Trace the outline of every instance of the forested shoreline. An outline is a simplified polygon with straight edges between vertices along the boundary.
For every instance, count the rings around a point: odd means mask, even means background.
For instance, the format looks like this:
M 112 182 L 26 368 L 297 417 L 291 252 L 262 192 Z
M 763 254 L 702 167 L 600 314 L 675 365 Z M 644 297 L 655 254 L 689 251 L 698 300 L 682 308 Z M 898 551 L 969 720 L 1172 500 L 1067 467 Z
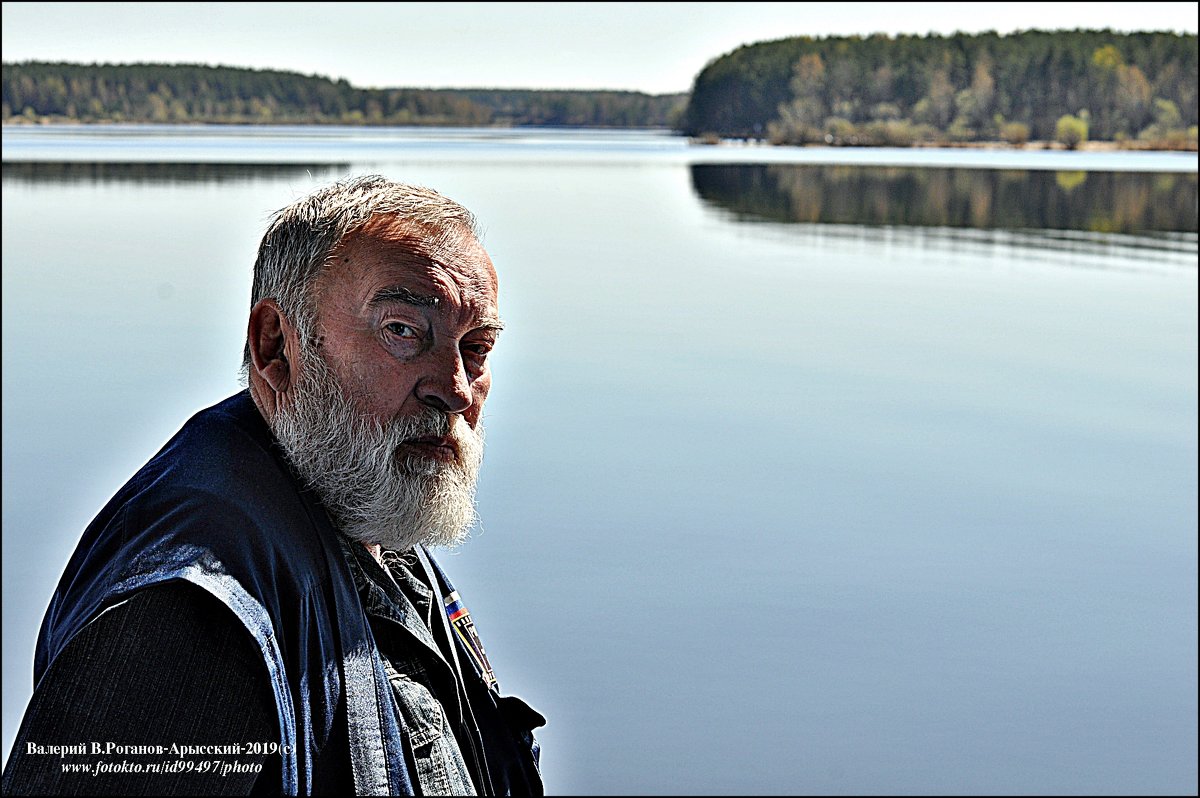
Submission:
M 1070 147 L 1089 139 L 1173 149 L 1195 149 L 1197 133 L 1197 36 L 1168 33 L 1117 33 L 1109 31 L 1030 31 L 1003 36 L 994 33 L 917 36 L 796 37 L 746 45 L 709 63 L 696 78 L 680 130 L 690 136 L 758 138 L 786 144 L 814 143 L 900 146 L 925 143 L 1060 141 Z
M 745 45 L 710 61 L 696 77 L 690 93 L 656 95 L 626 91 L 480 89 L 356 88 L 345 80 L 285 71 L 182 64 L 84 64 L 33 62 L 3 64 L 3 123 L 296 124 L 669 128 L 704 142 L 738 137 L 793 145 L 816 144 L 871 146 L 959 145 L 996 141 L 1019 146 L 1031 141 L 1057 141 L 1071 149 L 1090 139 L 1132 148 L 1197 149 L 1197 36 L 1193 34 L 1031 30 L 1003 36 L 995 33 L 916 36 L 795 37 Z
M 686 101 L 687 94 L 654 95 L 622 91 L 475 89 L 355 88 L 348 81 L 284 71 L 198 65 L 142 64 L 121 65 L 29 62 L 3 64 L 1 117 L 4 123 L 43 122 L 192 124 L 317 124 L 419 126 L 512 126 L 533 125 L 644 128 L 675 128 Z

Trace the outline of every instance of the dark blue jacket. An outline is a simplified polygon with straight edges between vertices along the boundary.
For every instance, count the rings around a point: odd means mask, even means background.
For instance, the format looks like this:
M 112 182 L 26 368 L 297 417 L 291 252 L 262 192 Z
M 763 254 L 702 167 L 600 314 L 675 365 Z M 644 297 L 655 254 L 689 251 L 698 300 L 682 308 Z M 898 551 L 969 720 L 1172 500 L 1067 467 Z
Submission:
M 107 607 L 143 587 L 183 579 L 205 589 L 233 611 L 257 644 L 272 682 L 282 746 L 282 789 L 285 794 L 310 794 L 319 768 L 349 765 L 357 794 L 413 794 L 414 788 L 405 759 L 405 727 L 394 705 L 376 645 L 329 517 L 312 493 L 301 487 L 279 450 L 247 390 L 195 415 L 110 501 L 85 532 L 55 592 L 41 629 L 35 659 L 35 684 L 75 634 Z M 542 719 L 517 699 L 503 698 L 486 688 L 470 696 L 492 772 L 492 790 L 501 793 L 541 793 L 532 728 Z M 438 569 L 445 591 L 452 589 Z

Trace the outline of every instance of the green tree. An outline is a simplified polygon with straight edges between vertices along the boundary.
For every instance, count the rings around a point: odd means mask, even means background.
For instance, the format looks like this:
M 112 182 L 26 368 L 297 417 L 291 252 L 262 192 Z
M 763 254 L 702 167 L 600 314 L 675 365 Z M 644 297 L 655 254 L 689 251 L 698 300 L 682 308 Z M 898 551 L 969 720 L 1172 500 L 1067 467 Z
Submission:
M 1073 115 L 1063 115 L 1057 120 L 1055 138 L 1070 150 L 1076 149 L 1079 144 L 1087 140 L 1088 136 L 1088 125 L 1085 120 Z
M 1115 101 L 1115 116 L 1117 132 L 1134 133 L 1141 130 L 1150 120 L 1152 94 L 1150 83 L 1137 66 L 1120 66 L 1117 71 L 1117 81 Z
M 914 109 L 914 118 L 919 122 L 924 122 L 940 129 L 946 128 L 953 119 L 955 94 L 954 87 L 950 80 L 948 70 L 944 68 L 935 69 L 931 76 L 927 95 L 918 102 Z
M 1010 144 L 1014 146 L 1021 146 L 1028 142 L 1030 135 L 1030 131 L 1029 126 L 1021 122 L 1008 122 L 1000 125 L 1000 132 L 1003 139 Z
M 780 106 L 778 120 L 769 126 L 769 136 L 774 143 L 800 144 L 824 140 L 822 126 L 829 110 L 825 100 L 825 65 L 819 54 L 813 53 L 802 56 L 795 66 L 791 86 L 793 100 Z
M 991 74 L 989 63 L 985 58 L 976 63 L 971 86 L 957 93 L 955 97 L 955 105 L 958 115 L 957 119 L 962 126 L 979 130 L 987 129 L 990 125 L 995 92 L 995 82 Z

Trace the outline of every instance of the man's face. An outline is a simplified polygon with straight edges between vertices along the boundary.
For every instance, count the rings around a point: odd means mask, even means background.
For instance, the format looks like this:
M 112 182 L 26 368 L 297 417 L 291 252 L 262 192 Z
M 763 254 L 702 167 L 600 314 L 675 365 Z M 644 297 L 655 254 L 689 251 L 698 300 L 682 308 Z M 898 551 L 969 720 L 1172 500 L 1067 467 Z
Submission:
M 483 248 L 467 233 L 422 240 L 418 231 L 382 216 L 338 245 L 315 285 L 316 341 L 302 342 L 300 362 L 292 364 L 294 383 L 272 426 L 293 464 L 320 496 L 345 533 L 365 542 L 403 550 L 416 543 L 456 544 L 474 521 L 474 483 L 482 456 L 481 410 L 491 384 L 487 356 L 499 333 L 496 274 Z
M 499 332 L 496 274 L 487 253 L 468 232 L 424 242 L 418 231 L 397 222 L 393 217 L 378 217 L 359 232 L 348 237 L 335 250 L 315 285 L 319 349 L 347 395 L 362 412 L 383 423 L 413 416 L 428 408 L 459 415 L 474 429 L 477 425 L 492 381 L 487 358 Z M 447 456 L 431 441 L 428 456 Z

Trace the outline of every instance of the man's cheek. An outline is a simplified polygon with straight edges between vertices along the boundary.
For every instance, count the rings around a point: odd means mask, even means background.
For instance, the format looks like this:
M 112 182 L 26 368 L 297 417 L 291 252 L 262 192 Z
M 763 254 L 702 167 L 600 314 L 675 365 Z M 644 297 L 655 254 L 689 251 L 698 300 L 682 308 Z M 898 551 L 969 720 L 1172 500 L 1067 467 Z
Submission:
M 490 389 L 490 377 L 477 381 L 473 388 L 473 403 L 464 413 L 464 418 L 470 425 L 473 429 L 477 427 L 481 416 L 484 404 Z

